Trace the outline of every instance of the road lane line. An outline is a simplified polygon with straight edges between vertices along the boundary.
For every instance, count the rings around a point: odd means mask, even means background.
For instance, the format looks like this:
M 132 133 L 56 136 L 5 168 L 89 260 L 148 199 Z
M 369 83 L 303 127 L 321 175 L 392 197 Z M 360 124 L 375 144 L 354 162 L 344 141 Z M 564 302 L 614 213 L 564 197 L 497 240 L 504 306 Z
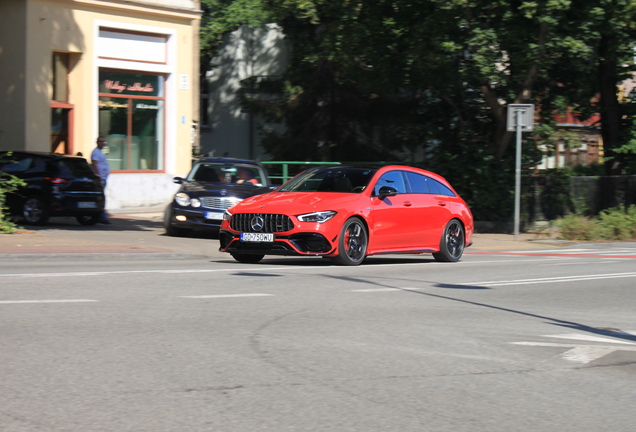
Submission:
M 131 270 L 82 272 L 38 273 L 14 273 L 0 274 L 0 278 L 36 278 L 59 277 L 83 277 L 136 274 L 183 274 L 206 273 L 237 272 L 243 272 L 247 270 L 270 271 L 289 271 L 313 269 L 319 270 L 326 268 L 323 266 L 291 266 L 283 264 L 276 267 L 260 267 L 257 265 L 215 269 L 190 269 L 168 270 Z M 533 259 L 489 260 L 485 261 L 462 261 L 450 264 L 449 263 L 431 262 L 424 264 L 420 262 L 414 263 L 376 264 L 364 265 L 355 267 L 345 266 L 329 266 L 328 269 L 349 270 L 361 269 L 365 270 L 383 267 L 426 265 L 437 265 L 441 267 L 453 267 L 470 264 L 501 263 L 518 263 L 522 262 L 551 261 L 566 259 L 561 257 L 545 257 L 547 258 Z
M 67 299 L 65 300 L 14 300 L 0 301 L 0 304 L 19 304 L 40 303 L 69 303 L 92 302 L 98 302 L 98 300 L 82 299 Z
M 613 339 L 609 337 L 602 337 L 589 335 L 577 334 L 563 334 L 559 335 L 543 335 L 546 337 L 564 339 L 579 340 L 591 342 L 600 342 L 621 344 L 632 345 L 636 345 L 635 342 Z M 618 334 L 630 335 L 629 333 L 621 332 L 614 332 Z
M 351 292 L 379 292 L 398 291 L 403 291 L 402 289 L 396 288 L 377 288 L 375 289 L 363 289 L 351 290 Z
M 571 261 L 565 262 L 546 264 L 541 264 L 541 266 L 560 266 L 579 265 L 594 265 L 598 264 L 598 261 L 590 262 L 578 262 L 573 260 L 569 260 Z M 623 261 L 611 260 L 607 260 L 602 262 L 604 264 L 621 262 Z
M 253 293 L 249 294 L 238 294 L 216 295 L 210 295 L 188 296 L 178 296 L 184 298 L 199 299 L 222 298 L 227 298 L 250 297 L 254 297 L 275 296 L 272 294 Z
M 489 286 L 515 285 L 528 284 L 553 283 L 604 279 L 619 278 L 636 277 L 636 273 L 615 273 L 613 274 L 579 275 L 571 276 L 543 278 L 529 279 L 511 280 L 491 281 L 456 283 L 456 285 Z

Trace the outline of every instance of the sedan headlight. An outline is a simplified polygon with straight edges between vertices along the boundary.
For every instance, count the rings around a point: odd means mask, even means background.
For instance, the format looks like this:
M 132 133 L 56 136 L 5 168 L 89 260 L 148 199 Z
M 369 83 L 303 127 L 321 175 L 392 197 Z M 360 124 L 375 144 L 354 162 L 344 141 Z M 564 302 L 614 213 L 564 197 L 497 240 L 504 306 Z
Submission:
M 191 206 L 196 208 L 201 206 L 201 204 L 200 200 L 196 198 L 192 198 L 190 201 L 190 204 Z
M 323 223 L 329 220 L 338 213 L 335 211 L 321 211 L 319 212 L 315 212 L 307 214 L 297 216 L 298 220 L 302 222 L 312 222 Z
M 176 194 L 175 199 L 176 202 L 180 205 L 185 207 L 190 205 L 190 200 L 189 196 L 185 193 L 181 192 L 181 193 Z

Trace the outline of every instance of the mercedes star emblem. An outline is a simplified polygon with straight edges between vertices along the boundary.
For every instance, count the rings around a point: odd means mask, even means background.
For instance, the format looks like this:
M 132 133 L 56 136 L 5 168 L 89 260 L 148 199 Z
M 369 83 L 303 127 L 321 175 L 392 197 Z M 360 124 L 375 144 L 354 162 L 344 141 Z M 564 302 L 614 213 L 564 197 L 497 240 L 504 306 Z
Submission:
M 264 225 L 264 219 L 260 216 L 255 216 L 250 220 L 251 228 L 255 231 L 260 231 L 263 229 Z

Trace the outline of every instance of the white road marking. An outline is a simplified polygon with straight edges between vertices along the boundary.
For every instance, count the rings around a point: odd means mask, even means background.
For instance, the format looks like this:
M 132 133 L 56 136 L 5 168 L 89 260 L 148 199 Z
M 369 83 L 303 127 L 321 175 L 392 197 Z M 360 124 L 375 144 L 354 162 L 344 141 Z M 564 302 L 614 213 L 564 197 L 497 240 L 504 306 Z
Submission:
M 636 346 L 636 343 L 628 341 L 618 340 L 607 337 L 601 337 L 589 335 L 575 334 L 564 334 L 560 335 L 545 335 L 544 337 L 558 338 L 563 339 L 579 340 L 595 342 L 600 342 L 621 344 L 634 345 Z M 620 332 L 615 332 L 621 334 L 631 335 L 630 333 Z
M 597 265 L 599 261 L 589 262 L 582 261 L 580 262 L 573 259 L 566 262 L 555 263 L 549 264 L 543 264 L 540 266 L 560 266 L 581 265 Z M 604 259 L 603 264 L 621 262 L 623 261 L 615 260 L 605 260 Z
M 531 284 L 552 283 L 571 282 L 576 281 L 593 280 L 619 278 L 627 278 L 636 277 L 636 272 L 631 272 L 629 273 L 618 273 L 606 274 L 584 275 L 568 276 L 558 277 L 540 278 L 530 279 L 508 280 L 493 281 L 467 282 L 455 283 L 455 285 L 488 286 L 497 286 L 518 285 Z
M 184 298 L 201 299 L 220 298 L 227 298 L 250 297 L 255 297 L 274 296 L 273 294 L 254 293 L 250 294 L 239 294 L 217 295 L 211 295 L 189 296 L 178 296 Z
M 98 302 L 98 300 L 82 299 L 69 299 L 67 300 L 16 300 L 0 301 L 0 304 L 18 304 L 39 303 L 69 303 L 92 302 Z
M 562 334 L 560 335 L 546 335 L 543 337 L 548 337 L 596 342 L 600 342 L 624 345 L 629 345 L 627 346 L 587 345 L 566 344 L 546 342 L 512 342 L 512 344 L 525 346 L 552 347 L 569 348 L 559 356 L 566 360 L 585 364 L 593 361 L 612 353 L 616 351 L 627 351 L 636 352 L 636 343 L 629 341 L 619 340 L 606 337 L 601 337 L 583 334 Z M 619 332 L 614 332 L 618 335 L 620 334 L 636 336 L 636 332 L 632 331 L 623 331 Z
M 82 272 L 38 273 L 0 274 L 0 278 L 37 278 L 60 277 L 85 277 L 115 275 L 142 274 L 183 274 L 206 273 L 236 272 L 255 271 L 263 272 L 268 271 L 289 271 L 313 269 L 319 270 L 325 268 L 321 266 L 287 266 L 283 264 L 275 267 L 260 267 L 257 265 L 215 269 L 198 269 L 152 270 L 133 270 Z M 549 257 L 535 259 L 523 259 L 476 261 L 462 261 L 452 264 L 453 267 L 472 264 L 499 263 L 511 263 L 545 261 L 555 261 L 567 258 Z M 349 270 L 360 269 L 367 270 L 370 268 L 391 267 L 398 266 L 402 267 L 407 266 L 423 265 L 422 263 L 406 263 L 402 262 L 393 264 L 378 264 L 364 265 L 356 267 L 344 266 L 330 266 L 329 269 L 340 270 Z M 432 265 L 449 266 L 448 263 L 429 262 L 424 265 L 428 266 Z
M 562 354 L 561 357 L 566 360 L 582 363 L 588 363 L 616 351 L 616 349 L 611 347 L 591 346 L 579 346 Z
M 378 288 L 376 289 L 365 289 L 351 290 L 351 292 L 378 292 L 397 291 L 402 291 L 402 289 L 396 288 Z

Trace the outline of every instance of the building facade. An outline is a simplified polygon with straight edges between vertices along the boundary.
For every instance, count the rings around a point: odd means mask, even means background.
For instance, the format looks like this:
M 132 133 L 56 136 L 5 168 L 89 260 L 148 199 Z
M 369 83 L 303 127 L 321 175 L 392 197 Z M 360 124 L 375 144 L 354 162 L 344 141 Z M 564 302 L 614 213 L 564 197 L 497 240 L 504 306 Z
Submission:
M 241 92 L 247 92 L 249 96 L 264 99 L 269 98 L 268 94 L 252 91 L 259 81 L 280 77 L 289 62 L 291 50 L 279 26 L 272 23 L 259 28 L 252 28 L 244 25 L 226 36 L 217 56 L 211 60 L 201 94 L 201 121 L 200 150 L 201 154 L 220 157 L 227 156 L 246 159 L 256 159 L 263 160 L 268 158 L 260 144 L 259 130 L 262 126 L 282 131 L 283 127 L 279 125 L 267 124 L 263 119 L 244 110 L 241 103 Z
M 172 181 L 173 176 L 186 174 L 190 167 L 197 134 L 192 132 L 199 119 L 199 44 L 200 0 L 1 0 L 0 5 L 0 150 L 50 151 L 68 154 L 80 154 L 89 159 L 98 135 L 105 136 L 107 144 L 104 150 L 111 168 L 107 192 L 107 209 L 150 206 L 169 202 L 177 186 Z

